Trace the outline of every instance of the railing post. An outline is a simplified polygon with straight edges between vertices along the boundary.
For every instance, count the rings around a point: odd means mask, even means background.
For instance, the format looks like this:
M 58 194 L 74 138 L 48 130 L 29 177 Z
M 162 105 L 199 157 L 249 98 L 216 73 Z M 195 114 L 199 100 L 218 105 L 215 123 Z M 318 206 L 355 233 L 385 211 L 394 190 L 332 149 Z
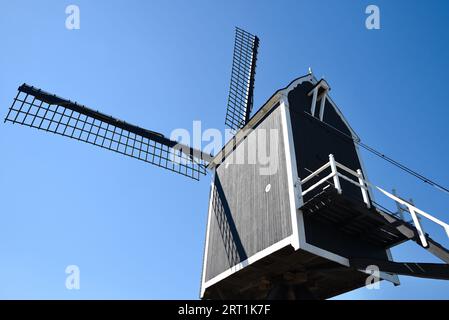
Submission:
M 428 247 L 428 243 L 423 229 L 420 220 L 420 215 L 439 225 L 444 228 L 449 238 L 449 225 L 418 208 L 397 196 L 392 194 L 377 186 L 373 186 L 385 195 L 392 199 L 398 203 L 406 207 L 412 217 L 414 225 L 418 233 L 419 238 L 421 243 L 424 247 Z
M 342 192 L 342 191 L 340 183 L 336 165 L 335 160 L 333 154 L 330 154 L 329 157 L 330 166 L 331 168 L 334 185 L 340 195 Z
M 417 229 L 420 240 L 423 246 L 427 248 L 428 246 L 428 244 L 425 235 L 415 211 L 412 206 L 407 206 L 408 209 L 411 214 L 416 230 Z
M 357 169 L 358 180 L 360 185 L 363 199 L 368 208 L 370 208 L 370 204 L 367 190 L 367 186 L 363 177 L 362 171 L 359 169 Z

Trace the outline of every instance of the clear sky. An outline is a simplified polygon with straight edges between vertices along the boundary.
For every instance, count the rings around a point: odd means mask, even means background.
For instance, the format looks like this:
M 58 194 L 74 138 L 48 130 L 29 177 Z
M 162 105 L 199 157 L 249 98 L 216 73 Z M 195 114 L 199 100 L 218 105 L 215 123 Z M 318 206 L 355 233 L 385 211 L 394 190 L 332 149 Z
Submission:
M 363 141 L 445 185 L 449 185 L 448 104 L 447 74 L 449 70 L 449 1 L 169 1 L 2 1 L 0 8 L 0 113 L 6 114 L 19 85 L 25 82 L 136 124 L 168 135 L 175 128 L 192 128 L 192 120 L 201 120 L 203 128 L 223 128 L 233 48 L 234 26 L 241 26 L 261 38 L 255 92 L 256 110 L 276 90 L 285 86 L 293 79 L 305 74 L 310 65 L 318 78 L 324 76 L 332 88 L 331 95 Z M 78 299 L 83 298 L 198 299 L 204 241 L 210 177 L 205 177 L 199 182 L 124 156 L 65 138 L 2 122 L 0 129 L 0 298 Z M 417 206 L 449 222 L 449 197 L 365 153 L 363 153 L 370 180 L 389 190 L 395 186 L 403 197 L 413 197 Z M 449 299 L 449 282 L 401 277 L 402 286 L 381 283 L 381 290 L 360 289 L 339 297 L 349 299 Z M 401 261 L 438 261 L 413 242 L 393 250 L 394 259 Z M 65 7 L 70 4 L 79 5 L 81 15 L 80 30 L 65 29 Z M 81 290 L 66 290 L 65 267 L 77 264 L 81 272 Z M 367 30 L 365 9 L 371 3 L 380 7 L 381 30 Z M 449 241 L 439 229 L 425 225 L 425 229 L 448 247 Z

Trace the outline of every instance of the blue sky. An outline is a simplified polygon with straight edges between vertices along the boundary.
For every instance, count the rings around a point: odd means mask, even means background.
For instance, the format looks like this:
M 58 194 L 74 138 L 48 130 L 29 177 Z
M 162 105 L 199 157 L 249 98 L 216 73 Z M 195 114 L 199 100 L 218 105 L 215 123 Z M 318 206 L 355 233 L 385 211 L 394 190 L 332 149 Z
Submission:
M 2 1 L 0 13 L 0 105 L 5 115 L 20 84 L 25 82 L 136 124 L 169 135 L 174 128 L 192 128 L 192 120 L 201 120 L 203 128 L 223 128 L 233 46 L 234 26 L 239 26 L 258 35 L 261 40 L 255 91 L 255 109 L 275 91 L 312 68 L 317 77 L 324 76 L 332 88 L 331 95 L 363 141 L 445 185 L 449 185 L 448 110 L 449 91 L 446 87 L 449 68 L 449 3 L 445 1 L 154 1 Z M 199 290 L 210 178 L 206 177 L 197 182 L 139 161 L 68 139 L 9 124 L 0 126 L 0 298 L 115 299 L 197 299 Z M 395 186 L 401 195 L 413 198 L 417 206 L 448 222 L 449 197 L 365 153 L 364 159 L 371 181 L 389 190 Z M 402 285 L 397 287 L 382 282 L 381 290 L 360 289 L 337 298 L 354 299 L 449 299 L 448 282 L 401 277 Z M 402 261 L 438 261 L 413 242 L 392 251 L 395 259 Z M 65 7 L 70 4 L 78 5 L 81 12 L 81 30 L 65 29 Z M 378 4 L 381 15 L 381 30 L 367 30 L 365 9 L 368 4 Z M 81 269 L 81 290 L 67 290 L 65 268 L 73 263 Z M 439 229 L 425 225 L 427 231 L 448 246 L 449 241 Z

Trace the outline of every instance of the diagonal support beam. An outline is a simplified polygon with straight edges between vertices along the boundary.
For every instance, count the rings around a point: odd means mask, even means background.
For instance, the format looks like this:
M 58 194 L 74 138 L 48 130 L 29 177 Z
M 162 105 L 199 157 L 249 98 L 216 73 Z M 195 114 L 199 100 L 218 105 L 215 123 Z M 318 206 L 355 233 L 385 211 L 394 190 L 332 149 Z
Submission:
M 364 258 L 353 258 L 349 260 L 351 267 L 361 270 L 366 270 L 368 266 L 377 266 L 380 271 L 401 275 L 432 279 L 449 280 L 449 264 L 404 262 L 397 262 Z

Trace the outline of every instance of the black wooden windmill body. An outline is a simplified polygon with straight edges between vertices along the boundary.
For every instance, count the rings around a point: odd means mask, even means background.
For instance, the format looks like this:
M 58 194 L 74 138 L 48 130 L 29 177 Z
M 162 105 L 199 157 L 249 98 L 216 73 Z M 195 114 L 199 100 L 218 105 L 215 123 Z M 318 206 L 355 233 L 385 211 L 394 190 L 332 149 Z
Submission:
M 377 265 L 382 279 L 399 285 L 398 274 L 449 280 L 448 264 L 407 264 L 392 261 L 390 248 L 410 239 L 418 243 L 445 262 L 449 264 L 449 252 L 423 232 L 418 216 L 427 218 L 443 227 L 449 236 L 449 226 L 406 201 L 370 184 L 367 180 L 358 148 L 359 139 L 329 95 L 330 87 L 324 79 L 318 80 L 310 73 L 293 81 L 283 89 L 276 91 L 252 117 L 255 71 L 259 39 L 237 27 L 226 123 L 236 133 L 215 157 L 171 140 L 158 133 L 136 126 L 25 84 L 21 86 L 5 120 L 40 129 L 76 139 L 133 157 L 195 179 L 210 170 L 214 173 L 211 186 L 200 297 L 207 299 L 305 298 L 324 299 L 364 286 L 367 278 L 366 269 L 368 265 Z M 374 187 L 404 207 L 414 219 L 412 224 L 377 205 L 372 194 Z M 274 151 L 274 165 L 256 161 L 262 140 L 262 147 Z

